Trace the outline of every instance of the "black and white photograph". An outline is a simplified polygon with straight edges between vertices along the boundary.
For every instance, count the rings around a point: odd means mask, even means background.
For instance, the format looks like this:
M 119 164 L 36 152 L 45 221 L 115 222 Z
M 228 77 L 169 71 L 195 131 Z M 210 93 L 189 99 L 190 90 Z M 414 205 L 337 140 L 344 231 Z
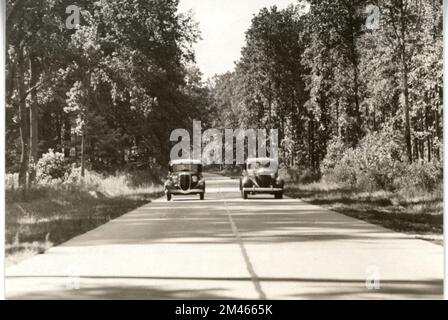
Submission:
M 276 313 L 274 300 L 444 300 L 444 221 L 444 0 L 2 0 L 3 71 L 2 78 L 2 209 L 2 254 L 4 258 L 4 299 L 10 300 L 179 300 L 166 314 L 178 319 L 209 318 L 218 315 L 268 317 Z M 215 307 L 204 302 L 195 306 L 181 301 L 228 301 Z M 237 304 L 231 300 L 260 300 Z

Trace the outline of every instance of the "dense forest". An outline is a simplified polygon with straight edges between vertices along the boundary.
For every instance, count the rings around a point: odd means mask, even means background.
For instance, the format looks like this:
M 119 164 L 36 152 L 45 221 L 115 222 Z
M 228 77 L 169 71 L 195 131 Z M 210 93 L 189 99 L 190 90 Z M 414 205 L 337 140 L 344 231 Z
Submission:
M 79 26 L 66 28 L 67 8 L 73 3 L 63 0 L 7 0 L 6 135 L 6 163 L 8 173 L 19 173 L 19 184 L 24 187 L 33 184 L 39 176 L 39 161 L 55 162 L 47 153 L 50 149 L 63 154 L 63 163 L 79 168 L 82 176 L 86 170 L 112 173 L 118 170 L 149 169 L 168 164 L 170 150 L 169 135 L 174 128 L 191 128 L 192 120 L 201 120 L 205 127 L 228 128 L 275 128 L 279 130 L 281 165 L 308 173 L 311 180 L 324 176 L 355 185 L 367 180 L 379 187 L 389 188 L 407 170 L 423 172 L 424 183 L 431 184 L 441 176 L 442 140 L 442 0 L 324 1 L 293 2 L 287 9 L 266 8 L 255 14 L 246 36 L 246 42 L 234 70 L 205 81 L 196 65 L 193 46 L 200 38 L 199 26 L 192 15 L 177 13 L 178 0 L 146 0 L 76 1 L 80 11 Z
M 418 184 L 434 184 L 441 179 L 442 135 L 442 1 L 429 0 L 419 1 L 394 0 L 374 1 L 327 0 L 323 1 L 308 1 L 310 11 L 304 15 L 305 1 L 281 11 L 275 7 L 263 9 L 253 18 L 251 27 L 246 34 L 246 44 L 234 71 L 213 78 L 211 93 L 215 113 L 212 117 L 215 126 L 236 127 L 278 128 L 282 148 L 280 157 L 285 167 L 297 167 L 312 180 L 325 176 L 360 187 L 364 184 L 374 188 L 393 188 L 397 178 L 405 176 L 413 180 L 417 174 Z
M 34 168 L 43 155 L 50 149 L 64 154 L 64 160 L 81 167 L 81 174 L 86 169 L 112 172 L 130 167 L 147 168 L 155 163 L 167 164 L 169 156 L 169 136 L 172 129 L 191 126 L 192 119 L 201 119 L 207 100 L 207 90 L 202 86 L 200 73 L 195 65 L 192 45 L 199 37 L 197 25 L 188 14 L 177 14 L 178 1 L 173 0 L 82 1 L 77 2 L 80 12 L 79 26 L 72 29 L 66 27 L 68 1 L 26 0 L 7 1 L 7 41 L 8 47 L 6 76 L 7 86 L 6 134 L 7 140 L 6 160 L 8 172 L 19 172 L 20 185 L 24 186 L 35 179 Z

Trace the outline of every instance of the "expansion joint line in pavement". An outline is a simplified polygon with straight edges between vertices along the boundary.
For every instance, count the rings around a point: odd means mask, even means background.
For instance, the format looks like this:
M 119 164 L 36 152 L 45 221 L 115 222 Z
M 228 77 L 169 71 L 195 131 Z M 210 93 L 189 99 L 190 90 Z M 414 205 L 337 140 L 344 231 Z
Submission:
M 265 300 L 267 299 L 266 295 L 263 290 L 260 283 L 259 278 L 255 271 L 242 239 L 238 231 L 238 229 L 233 219 L 227 203 L 221 193 L 218 191 L 220 196 L 223 201 L 224 205 L 231 227 L 232 231 L 234 234 L 244 259 L 248 272 L 250 276 L 255 289 L 259 296 L 259 299 Z

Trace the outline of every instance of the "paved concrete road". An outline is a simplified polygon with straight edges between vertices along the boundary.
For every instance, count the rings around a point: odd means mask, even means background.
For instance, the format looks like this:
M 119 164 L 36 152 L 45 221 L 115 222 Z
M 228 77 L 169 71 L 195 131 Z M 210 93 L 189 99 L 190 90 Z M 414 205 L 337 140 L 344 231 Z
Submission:
M 170 202 L 160 199 L 131 212 L 96 229 L 49 250 L 44 254 L 33 257 L 7 269 L 6 298 L 46 299 L 50 298 L 71 299 L 86 298 L 197 299 L 241 298 L 246 299 L 366 299 L 386 298 L 401 299 L 442 298 L 443 258 L 442 247 L 354 219 L 296 200 L 289 199 L 275 200 L 270 196 L 257 196 L 247 200 L 240 199 L 237 180 L 208 175 L 206 200 L 200 201 L 195 197 L 176 197 Z M 379 290 L 367 290 L 365 279 L 380 276 Z

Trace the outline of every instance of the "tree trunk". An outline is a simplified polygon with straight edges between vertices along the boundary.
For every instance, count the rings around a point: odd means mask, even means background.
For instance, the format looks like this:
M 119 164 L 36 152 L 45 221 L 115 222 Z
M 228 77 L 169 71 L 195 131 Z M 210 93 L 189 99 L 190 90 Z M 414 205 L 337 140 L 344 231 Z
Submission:
M 424 139 L 419 139 L 420 152 L 420 156 L 422 160 L 425 160 L 425 156 Z M 421 132 L 425 132 L 424 129 L 424 121 L 423 114 L 420 110 L 420 130 Z
M 59 153 L 64 151 L 63 144 L 64 146 L 63 133 L 63 117 L 64 111 L 62 110 L 60 110 L 56 116 L 55 118 L 56 124 L 56 129 L 57 145 Z
M 31 166 L 30 171 L 29 180 L 29 184 L 32 184 L 35 180 L 36 176 L 35 165 L 38 159 L 38 107 L 36 93 L 33 89 L 30 94 L 31 99 L 30 108 L 30 160 L 33 165 Z M 31 88 L 35 86 L 38 80 L 38 62 L 36 57 L 33 54 L 30 58 L 30 82 L 29 87 Z
M 376 105 L 374 102 L 373 107 L 373 131 L 375 131 L 376 133 L 377 129 L 376 116 Z
M 81 177 L 84 177 L 85 175 L 85 131 L 84 133 L 85 128 L 84 127 L 81 137 Z
M 358 60 L 356 50 L 355 35 L 352 35 L 351 51 L 351 56 L 353 72 L 353 81 L 354 97 L 353 95 L 355 107 L 354 114 L 356 121 L 355 128 L 355 135 L 353 138 L 357 141 L 353 141 L 353 145 L 356 146 L 361 138 L 361 126 L 362 128 L 361 121 L 360 103 L 359 94 L 359 81 Z
M 427 96 L 426 104 L 424 112 L 424 129 L 426 133 L 427 153 L 427 162 L 431 162 L 432 151 L 432 147 L 431 140 L 432 134 L 430 134 L 430 106 L 431 100 L 429 95 L 427 93 L 426 98 Z
M 315 162 L 314 158 L 315 160 L 314 148 L 315 150 L 314 141 L 314 123 L 312 119 L 310 119 L 309 124 L 308 132 L 309 148 L 309 167 L 312 169 L 314 169 Z
M 65 113 L 62 114 L 62 115 L 64 126 L 63 143 L 64 157 L 68 159 L 70 156 L 71 136 L 71 125 L 69 116 Z
M 25 71 L 24 65 L 23 46 L 18 49 L 17 65 L 18 63 L 18 72 L 17 76 L 19 97 L 19 114 L 20 130 L 21 152 L 19 172 L 19 186 L 24 188 L 25 191 L 27 184 L 27 177 L 29 162 L 29 116 L 26 109 L 26 95 L 24 79 L 24 75 Z
M 412 157 L 411 128 L 410 130 L 410 114 L 409 95 L 408 72 L 408 68 L 405 53 L 403 48 L 402 57 L 402 80 L 403 82 L 402 87 L 404 99 L 404 104 L 405 126 L 405 140 L 407 151 L 408 159 L 411 164 L 413 160 Z
M 415 160 L 417 160 L 418 162 L 419 156 L 419 142 L 417 138 L 414 138 L 414 156 Z
M 87 95 L 85 103 L 85 108 L 83 116 L 83 120 L 81 138 L 81 177 L 84 178 L 85 174 L 85 168 L 86 156 L 85 152 L 86 146 L 86 141 L 87 119 L 87 111 L 89 108 L 90 101 L 91 97 L 91 92 L 90 88 L 91 82 L 91 74 L 90 69 L 86 74 L 85 85 L 87 89 Z
M 359 91 L 358 68 L 357 63 L 354 63 L 353 67 L 354 69 L 354 92 L 355 110 L 356 126 L 355 130 L 356 136 L 356 144 L 357 144 L 361 137 L 361 115 L 360 111 L 359 92 Z
M 405 141 L 407 152 L 408 159 L 411 164 L 413 160 L 412 155 L 412 143 L 411 139 L 410 118 L 409 88 L 408 78 L 409 74 L 407 57 L 406 48 L 406 28 L 407 30 L 405 18 L 404 5 L 403 0 L 400 3 L 400 33 L 401 38 L 400 51 L 400 55 L 402 66 L 402 93 L 404 97 L 404 105 L 405 127 Z
M 439 106 L 436 106 L 435 110 L 434 111 L 434 115 L 435 131 L 438 142 L 439 144 L 442 140 L 442 135 L 440 125 L 440 119 L 441 117 L 439 111 Z M 439 161 L 440 159 L 440 152 L 439 147 L 440 146 L 436 145 L 434 152 L 437 160 Z M 440 96 L 442 95 L 441 92 L 442 92 L 441 88 L 437 88 L 437 92 L 438 91 Z

